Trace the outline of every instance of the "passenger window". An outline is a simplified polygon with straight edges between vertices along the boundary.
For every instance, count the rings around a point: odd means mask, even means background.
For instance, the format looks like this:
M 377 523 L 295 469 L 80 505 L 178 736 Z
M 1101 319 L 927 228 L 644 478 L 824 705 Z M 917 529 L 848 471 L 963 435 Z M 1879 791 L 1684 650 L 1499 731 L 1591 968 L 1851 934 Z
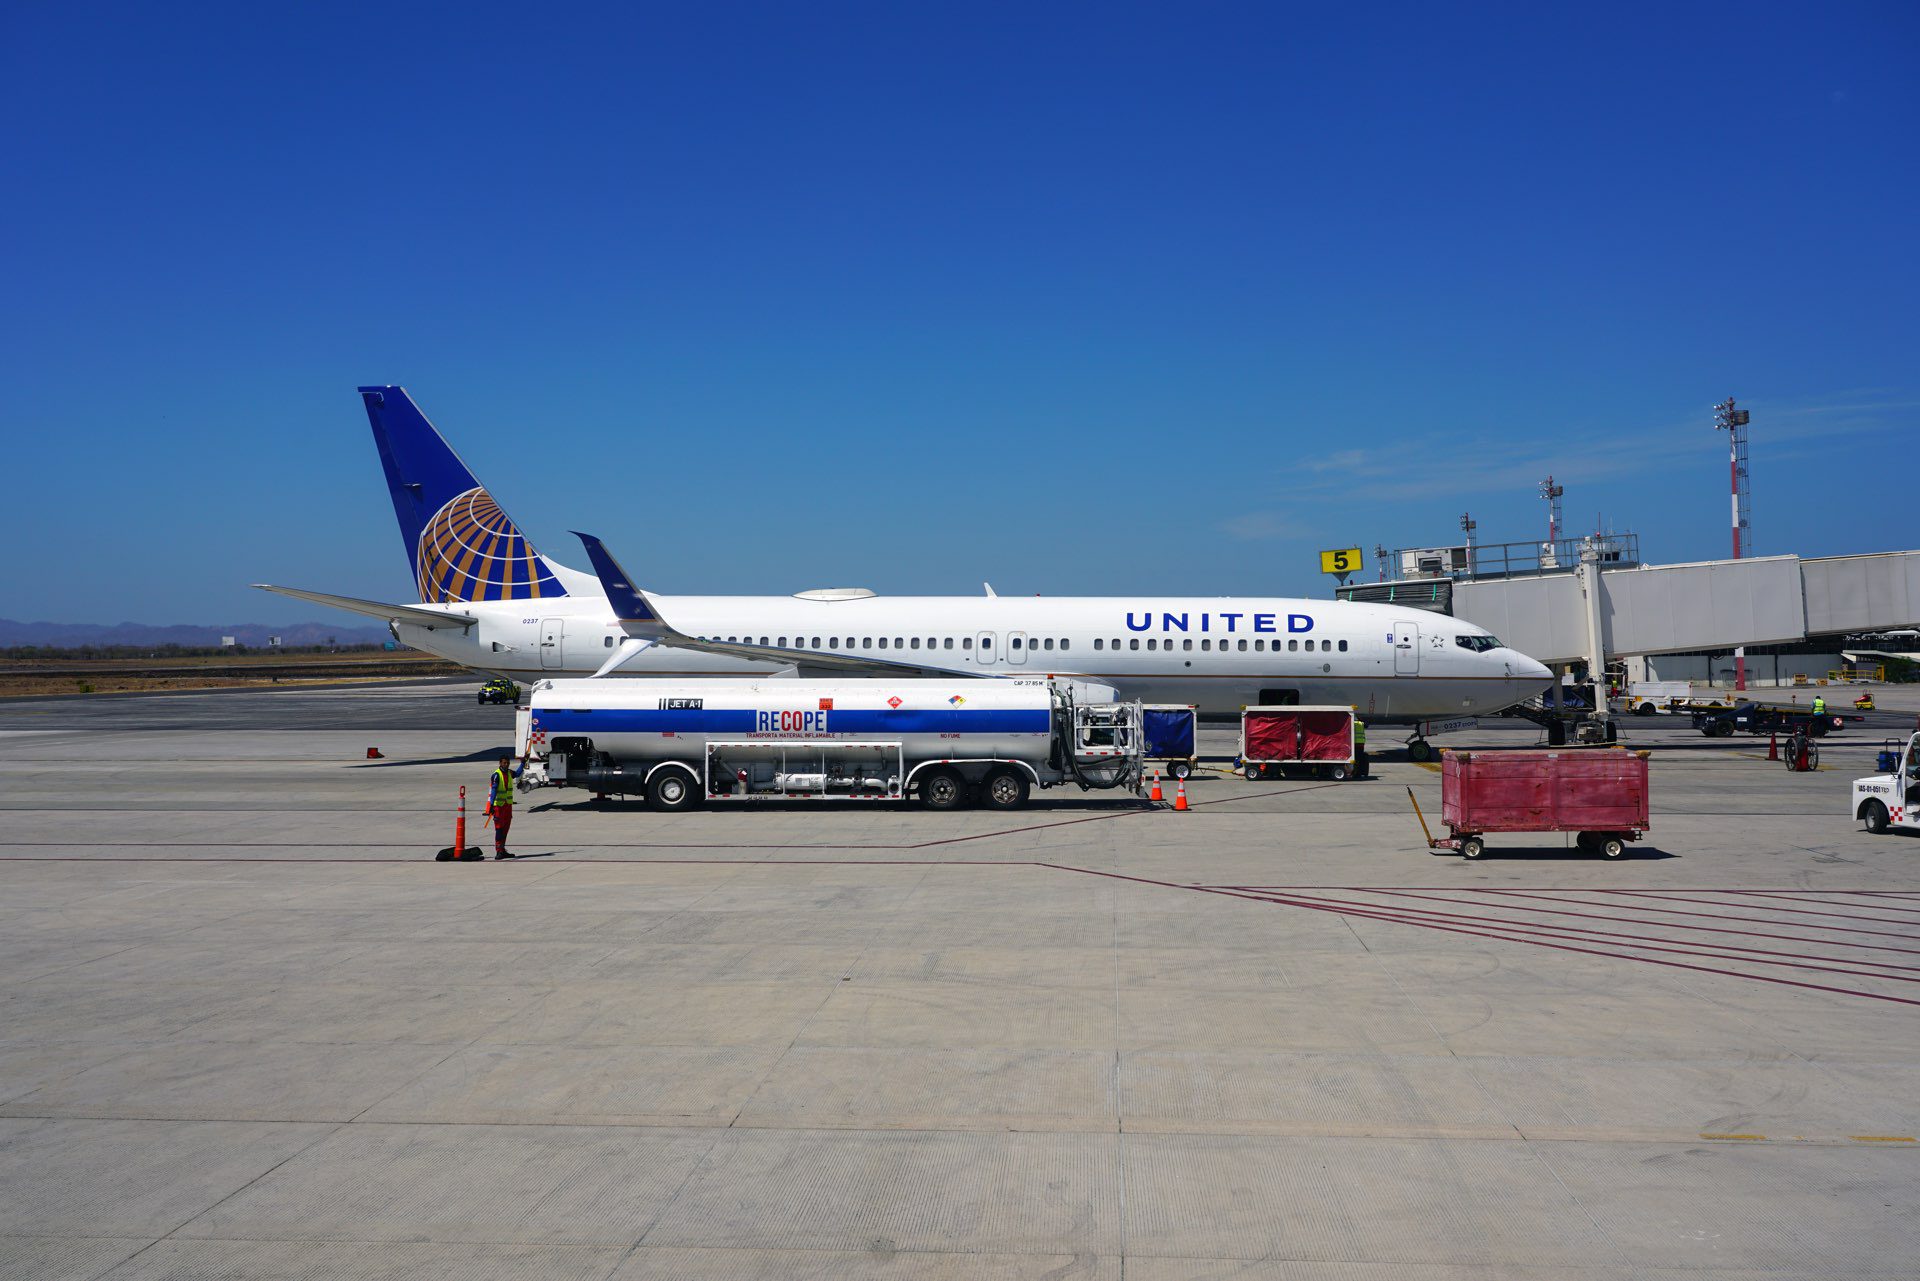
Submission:
M 1240 639 L 1237 647 L 1239 652 L 1246 652 L 1248 649 L 1248 642 L 1244 639 Z
M 867 649 L 873 649 L 873 638 L 862 638 L 862 648 Z M 882 643 L 884 647 L 884 641 Z
M 1146 646 L 1149 651 L 1153 651 L 1157 649 L 1158 643 L 1157 639 L 1153 638 L 1149 638 L 1146 643 Z
M 1054 649 L 1055 645 L 1055 640 L 1052 638 L 1045 639 L 1043 648 L 1050 651 Z
M 1060 642 L 1060 650 L 1065 651 L 1070 649 L 1070 640 L 1063 638 Z
M 1132 638 L 1129 642 L 1129 646 L 1130 650 L 1138 650 L 1140 646 L 1140 642 L 1138 638 Z
M 919 637 L 914 637 L 911 642 L 911 649 L 919 650 L 921 642 Z
M 1183 651 L 1192 651 L 1194 647 L 1194 642 L 1190 639 L 1183 639 L 1182 646 Z
M 980 647 L 983 652 L 992 648 L 993 640 L 991 636 L 983 636 L 980 640 Z
M 1101 638 L 1095 638 L 1093 642 L 1093 648 L 1097 651 L 1103 650 L 1104 646 L 1104 640 Z
M 904 639 L 897 637 L 894 640 L 894 647 L 897 649 L 904 648 Z
M 1262 639 L 1255 639 L 1253 643 L 1253 648 L 1255 652 L 1263 652 L 1265 649 L 1265 641 Z
M 1343 639 L 1338 642 L 1338 650 L 1343 653 L 1348 651 L 1348 642 Z
M 950 651 L 954 649 L 954 640 L 950 636 L 944 639 L 944 648 Z
M 1298 640 L 1290 640 L 1288 643 L 1289 652 L 1297 651 L 1298 647 Z
M 1016 635 L 1010 639 L 1010 648 L 1018 650 L 1023 647 L 1023 643 L 1022 638 Z
M 879 649 L 886 649 L 888 646 L 887 638 L 881 637 L 879 640 Z
M 963 651 L 971 650 L 973 645 L 972 637 L 962 638 L 961 647 Z
M 611 648 L 614 644 L 614 640 L 611 635 L 603 637 L 603 647 Z
M 840 642 L 839 638 L 835 637 L 833 638 L 829 638 L 828 648 L 837 650 L 840 646 Z
M 777 647 L 782 648 L 787 648 L 787 637 L 782 636 L 777 639 Z
M 769 645 L 769 638 L 763 635 L 760 639 L 760 644 L 763 648 Z

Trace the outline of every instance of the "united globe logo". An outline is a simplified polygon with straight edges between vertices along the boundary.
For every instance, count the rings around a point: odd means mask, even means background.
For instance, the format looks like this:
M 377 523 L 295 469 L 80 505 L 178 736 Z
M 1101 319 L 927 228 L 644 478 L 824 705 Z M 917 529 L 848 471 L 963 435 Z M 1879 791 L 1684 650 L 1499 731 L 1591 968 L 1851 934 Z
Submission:
M 427 522 L 420 537 L 417 559 L 417 584 L 421 601 L 435 603 L 530 599 L 567 595 L 564 589 L 527 540 L 484 488 L 474 487 L 452 498 Z

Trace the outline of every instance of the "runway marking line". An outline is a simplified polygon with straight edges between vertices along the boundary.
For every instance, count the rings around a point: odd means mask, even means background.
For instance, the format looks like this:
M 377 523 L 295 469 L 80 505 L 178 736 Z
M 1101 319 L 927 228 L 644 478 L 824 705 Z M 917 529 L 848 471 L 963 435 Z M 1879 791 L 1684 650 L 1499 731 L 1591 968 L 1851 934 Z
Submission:
M 1742 1141 L 1747 1142 L 1766 1141 L 1766 1136 L 1762 1134 L 1701 1132 L 1699 1136 L 1702 1140 L 1723 1141 Z

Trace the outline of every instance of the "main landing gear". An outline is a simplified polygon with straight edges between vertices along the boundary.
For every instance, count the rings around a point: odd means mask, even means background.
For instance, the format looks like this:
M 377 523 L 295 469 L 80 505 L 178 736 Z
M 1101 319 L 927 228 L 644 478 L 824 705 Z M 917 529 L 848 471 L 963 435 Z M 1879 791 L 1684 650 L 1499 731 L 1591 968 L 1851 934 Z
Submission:
M 1407 740 L 1406 746 L 1409 758 L 1416 763 L 1430 761 L 1436 755 L 1435 750 L 1426 739 L 1416 734 Z

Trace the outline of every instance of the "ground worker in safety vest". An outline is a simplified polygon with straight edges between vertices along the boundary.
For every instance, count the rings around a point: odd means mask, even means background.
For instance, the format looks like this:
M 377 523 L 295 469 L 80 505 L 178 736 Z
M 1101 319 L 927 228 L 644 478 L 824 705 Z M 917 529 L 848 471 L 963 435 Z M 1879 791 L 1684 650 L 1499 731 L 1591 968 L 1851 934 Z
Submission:
M 1354 777 L 1359 778 L 1367 777 L 1369 772 L 1368 756 L 1366 746 L 1366 723 L 1356 718 L 1353 723 L 1353 737 L 1355 756 Z
M 513 814 L 515 778 L 510 755 L 503 754 L 498 758 L 497 767 L 490 777 L 488 800 L 486 813 L 491 816 L 494 826 L 495 859 L 511 859 L 516 856 L 505 848 Z
M 1812 712 L 1815 717 L 1825 716 L 1826 712 L 1826 702 L 1823 695 L 1816 694 L 1812 703 Z

